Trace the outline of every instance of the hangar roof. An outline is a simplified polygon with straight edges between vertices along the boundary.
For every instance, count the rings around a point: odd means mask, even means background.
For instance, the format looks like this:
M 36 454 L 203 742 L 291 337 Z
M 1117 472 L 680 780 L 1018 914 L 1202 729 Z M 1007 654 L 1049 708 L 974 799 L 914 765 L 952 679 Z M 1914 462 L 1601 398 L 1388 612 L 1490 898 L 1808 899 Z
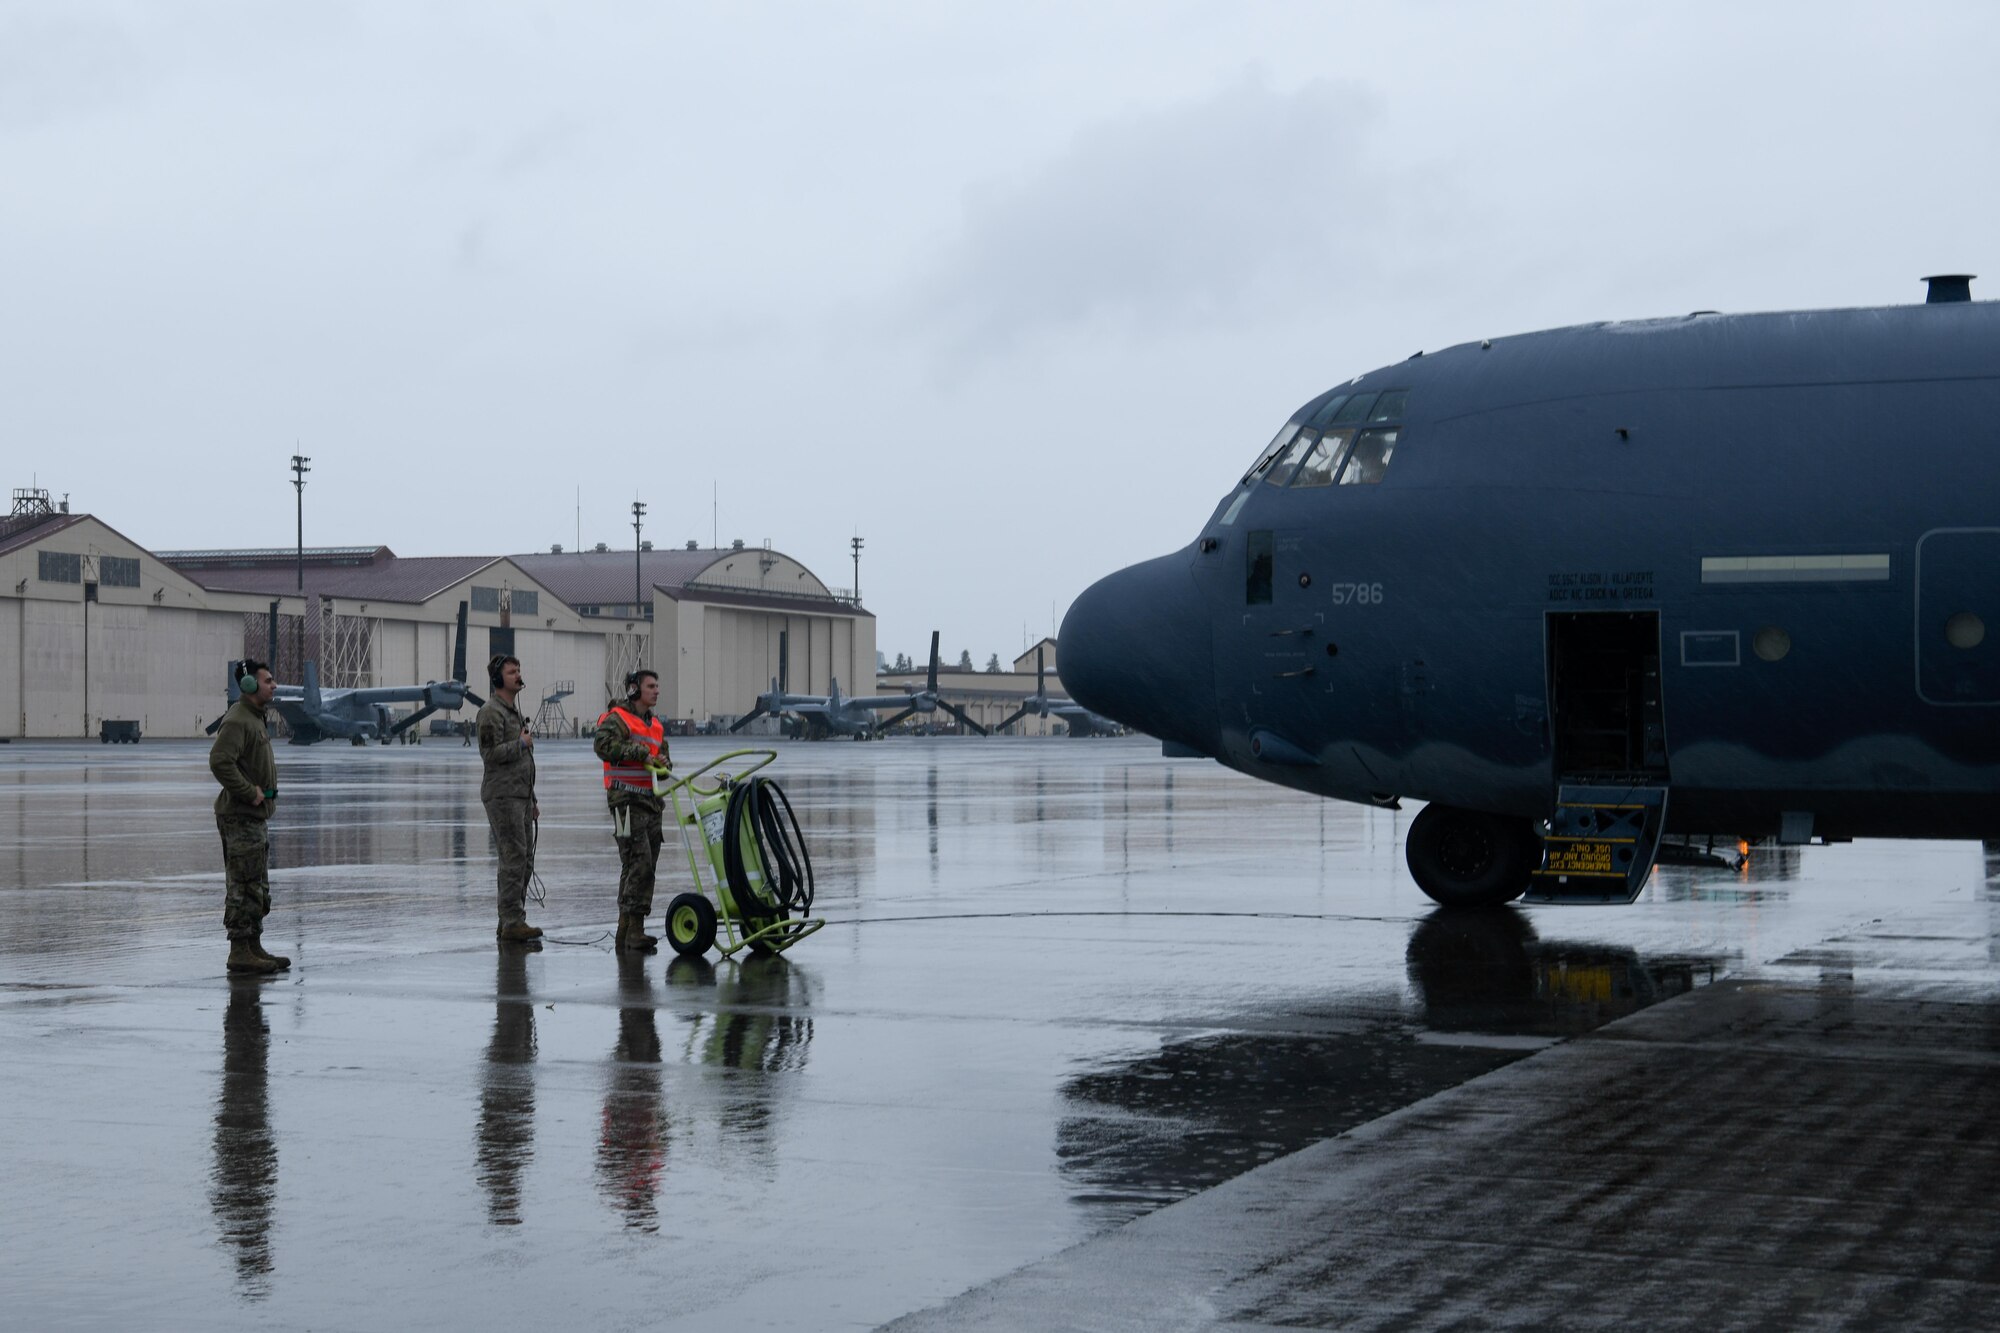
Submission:
M 15 517 L 0 517 L 0 555 L 42 539 L 82 521 L 90 516 L 83 514 L 57 514 L 53 515 L 27 515 Z
M 364 548 L 320 548 L 306 552 L 304 579 L 307 595 L 351 600 L 421 604 L 500 559 L 492 556 L 456 557 L 398 557 L 386 547 Z M 158 553 L 160 559 L 209 589 L 279 596 L 296 595 L 298 575 L 295 551 L 258 550 L 254 551 L 178 551 Z
M 303 554 L 306 595 L 344 600 L 421 604 L 491 565 L 508 562 L 571 608 L 632 602 L 635 557 L 631 551 L 595 551 L 489 556 L 399 557 L 387 546 L 308 547 Z M 807 571 L 794 589 L 779 590 L 710 571 L 747 554 L 776 555 L 763 548 L 718 548 L 649 550 L 639 553 L 639 578 L 676 600 L 746 604 L 780 610 L 871 616 L 847 597 L 835 595 Z M 294 549 L 261 548 L 163 551 L 157 558 L 200 585 L 211 590 L 277 597 L 297 595 L 298 555 Z M 34 534 L 56 531 L 58 525 L 46 521 Z
M 829 593 L 816 576 L 807 575 L 811 586 L 783 592 L 720 577 L 702 578 L 717 566 L 747 555 L 780 554 L 760 547 L 654 549 L 638 553 L 638 577 L 646 586 L 659 589 L 675 600 L 753 604 L 772 608 L 872 616 L 849 599 Z M 521 553 L 508 559 L 571 606 L 631 603 L 636 565 L 633 551 L 592 551 Z
M 634 553 L 628 550 L 522 554 L 511 557 L 515 563 L 570 605 L 631 601 L 635 568 Z M 639 575 L 648 587 L 658 586 L 673 595 L 727 552 L 715 550 L 658 549 L 639 553 Z

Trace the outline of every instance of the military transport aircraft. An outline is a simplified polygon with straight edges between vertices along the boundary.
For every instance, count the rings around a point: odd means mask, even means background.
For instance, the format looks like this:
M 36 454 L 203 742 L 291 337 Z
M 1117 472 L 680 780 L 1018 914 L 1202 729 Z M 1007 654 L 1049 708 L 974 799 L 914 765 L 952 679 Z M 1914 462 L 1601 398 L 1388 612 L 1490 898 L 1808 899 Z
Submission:
M 989 732 L 956 706 L 938 698 L 939 634 L 934 631 L 926 688 L 897 694 L 848 698 L 841 695 L 837 678 L 832 679 L 827 696 L 797 695 L 788 692 L 788 635 L 779 631 L 779 674 L 768 693 L 759 696 L 753 709 L 731 725 L 729 731 L 737 732 L 759 716 L 790 714 L 802 719 L 808 739 L 819 740 L 835 734 L 861 739 L 873 738 L 915 712 L 929 714 L 941 708 L 967 728 L 983 737 Z M 878 711 L 899 710 L 887 719 L 877 718 Z
M 1064 679 L 1077 701 L 1194 754 L 1287 786 L 1362 803 L 1429 802 L 1408 828 L 1406 858 L 1417 884 L 1442 904 L 1630 900 L 1641 888 L 1663 832 L 1773 837 L 1785 844 L 1869 837 L 1996 838 L 2000 818 L 2000 304 L 1970 302 L 1969 278 L 1933 277 L 1925 305 L 1600 323 L 1462 344 L 1345 380 L 1295 412 L 1186 548 L 1105 577 L 1078 597 L 1061 628 Z
M 278 684 L 273 704 L 288 725 L 291 745 L 308 745 L 324 739 L 344 738 L 359 746 L 372 739 L 387 742 L 434 712 L 456 710 L 467 701 L 483 707 L 485 700 L 467 688 L 465 663 L 468 603 L 459 603 L 452 679 L 408 686 L 324 689 L 319 685 L 317 663 L 305 662 L 302 685 Z M 232 705 L 241 694 L 237 682 L 240 663 L 230 662 L 227 698 Z M 399 719 L 389 704 L 415 703 L 421 706 Z M 221 723 L 220 717 L 206 729 L 211 735 Z
M 1065 723 L 1072 738 L 1121 734 L 1120 724 L 1087 709 L 1068 698 L 1048 695 L 1046 688 L 1045 652 L 1038 644 L 1036 651 L 1037 667 L 1037 690 L 1016 710 L 992 729 L 1002 731 L 1022 717 L 1031 713 L 1044 718 L 1052 716 Z

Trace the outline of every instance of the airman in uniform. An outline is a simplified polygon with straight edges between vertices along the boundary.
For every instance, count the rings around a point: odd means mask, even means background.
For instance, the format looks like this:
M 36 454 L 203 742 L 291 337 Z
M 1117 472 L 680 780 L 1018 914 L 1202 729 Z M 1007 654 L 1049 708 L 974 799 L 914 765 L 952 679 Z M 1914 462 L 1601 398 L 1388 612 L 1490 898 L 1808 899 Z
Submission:
M 611 702 L 598 720 L 592 749 L 604 763 L 604 782 L 621 863 L 616 947 L 621 950 L 652 950 L 658 939 L 644 932 L 645 919 L 652 907 L 657 860 L 663 837 L 664 799 L 654 792 L 652 769 L 670 764 L 663 722 L 651 713 L 659 695 L 658 674 L 641 667 L 626 676 L 627 699 Z
M 497 937 L 504 942 L 538 941 L 544 932 L 525 921 L 526 892 L 532 864 L 531 827 L 539 812 L 535 796 L 534 734 L 515 702 L 524 684 L 517 657 L 496 654 L 487 664 L 491 695 L 477 715 L 476 732 L 483 770 L 480 793 L 499 855 Z
M 238 670 L 239 697 L 218 727 L 209 758 L 210 770 L 222 788 L 215 803 L 216 820 L 223 847 L 226 883 L 224 923 L 230 942 L 227 970 L 238 973 L 268 974 L 289 968 L 290 958 L 269 954 L 261 946 L 261 925 L 270 908 L 267 825 L 278 795 L 274 757 L 266 729 L 266 714 L 277 688 L 269 668 L 259 661 L 244 660 Z

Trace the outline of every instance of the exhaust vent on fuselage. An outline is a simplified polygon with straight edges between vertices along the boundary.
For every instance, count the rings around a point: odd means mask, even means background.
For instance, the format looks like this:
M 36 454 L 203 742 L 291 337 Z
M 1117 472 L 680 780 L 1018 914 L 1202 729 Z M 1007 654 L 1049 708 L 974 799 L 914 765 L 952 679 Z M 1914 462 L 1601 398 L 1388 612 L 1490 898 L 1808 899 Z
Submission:
M 1943 274 L 1927 276 L 1923 279 L 1928 285 L 1926 304 L 1967 302 L 1971 301 L 1970 282 L 1978 275 L 1964 274 Z

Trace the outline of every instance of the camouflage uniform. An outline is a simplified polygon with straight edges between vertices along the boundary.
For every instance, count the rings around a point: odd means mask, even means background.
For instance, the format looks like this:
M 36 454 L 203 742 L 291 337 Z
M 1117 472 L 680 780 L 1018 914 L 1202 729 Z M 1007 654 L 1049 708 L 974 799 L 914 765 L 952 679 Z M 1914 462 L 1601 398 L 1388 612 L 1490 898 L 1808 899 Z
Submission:
M 480 793 L 499 856 L 497 903 L 500 928 L 526 923 L 525 900 L 531 867 L 530 832 L 534 801 L 535 766 L 533 749 L 522 741 L 526 720 L 520 711 L 496 694 L 478 711 L 476 733 L 484 771 Z
M 244 697 L 231 707 L 217 731 L 209 759 L 210 770 L 222 788 L 215 803 L 216 822 L 223 846 L 226 882 L 224 925 L 231 940 L 257 941 L 270 906 L 267 824 L 277 799 L 275 761 L 266 730 L 265 710 Z M 261 791 L 265 798 L 260 805 L 253 802 Z
M 629 835 L 615 836 L 621 860 L 618 906 L 620 916 L 636 915 L 642 918 L 651 914 L 658 854 L 663 841 L 663 799 L 650 790 L 615 783 L 606 789 L 607 800 L 614 817 L 614 830 L 621 826 L 629 828 Z M 644 742 L 636 739 L 614 709 L 623 708 L 649 723 L 653 715 L 626 701 L 613 700 L 599 720 L 593 739 L 593 751 L 607 764 L 641 763 L 651 756 Z M 670 762 L 664 738 L 656 758 L 663 765 Z

